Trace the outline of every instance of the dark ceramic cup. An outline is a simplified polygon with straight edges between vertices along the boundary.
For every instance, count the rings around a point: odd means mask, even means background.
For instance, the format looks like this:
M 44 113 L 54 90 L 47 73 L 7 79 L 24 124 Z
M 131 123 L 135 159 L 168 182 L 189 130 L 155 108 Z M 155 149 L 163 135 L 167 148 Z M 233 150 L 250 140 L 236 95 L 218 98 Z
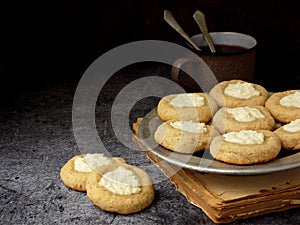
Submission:
M 245 34 L 233 32 L 212 32 L 210 34 L 213 42 L 216 48 L 217 53 L 210 53 L 207 43 L 203 35 L 199 34 L 192 37 L 192 39 L 203 51 L 196 52 L 212 71 L 215 77 L 218 82 L 234 79 L 239 79 L 247 81 L 252 81 L 255 73 L 255 66 L 256 48 L 257 42 L 255 38 Z M 179 69 L 187 66 L 191 70 L 199 70 L 199 67 L 191 57 L 186 56 L 181 58 L 180 58 L 175 62 L 171 72 L 172 79 L 176 82 L 186 87 L 197 91 L 200 87 L 186 74 Z

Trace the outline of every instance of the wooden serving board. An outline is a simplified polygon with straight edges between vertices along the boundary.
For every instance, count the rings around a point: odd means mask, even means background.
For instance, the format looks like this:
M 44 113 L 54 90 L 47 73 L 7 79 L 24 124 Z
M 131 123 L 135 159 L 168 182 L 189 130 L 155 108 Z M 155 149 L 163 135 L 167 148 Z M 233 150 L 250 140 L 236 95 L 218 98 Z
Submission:
M 135 134 L 133 138 L 137 144 L 153 162 L 157 166 L 168 176 L 171 182 L 176 186 L 177 190 L 185 196 L 189 202 L 200 208 L 216 223 L 227 223 L 238 220 L 274 212 L 286 210 L 291 208 L 300 207 L 300 168 L 293 169 L 274 173 L 251 176 L 234 176 L 215 174 L 205 174 L 195 171 L 178 167 L 162 160 L 149 152 L 139 141 Z M 136 132 L 140 120 L 132 126 Z M 179 172 L 174 174 L 174 170 Z

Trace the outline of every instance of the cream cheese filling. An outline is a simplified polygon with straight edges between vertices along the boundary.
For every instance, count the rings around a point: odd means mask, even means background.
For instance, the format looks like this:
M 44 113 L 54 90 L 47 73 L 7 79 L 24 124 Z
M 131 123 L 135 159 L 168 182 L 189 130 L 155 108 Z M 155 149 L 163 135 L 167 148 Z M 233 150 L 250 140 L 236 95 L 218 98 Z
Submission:
M 229 96 L 241 99 L 248 99 L 254 96 L 259 96 L 260 94 L 260 92 L 254 88 L 254 85 L 250 83 L 246 82 L 237 82 L 239 83 L 230 84 L 224 89 L 224 93 Z
M 300 130 L 300 119 L 296 119 L 296 120 L 290 122 L 290 123 L 283 126 L 283 130 L 285 130 L 285 131 L 293 133 L 294 132 L 299 132 Z
M 251 107 L 245 106 L 247 107 L 226 108 L 226 111 L 231 114 L 236 121 L 243 122 L 250 122 L 254 121 L 259 118 L 263 118 L 265 117 L 261 112 L 259 109 Z
M 141 184 L 140 184 L 138 176 L 131 170 L 123 166 L 118 166 L 118 168 L 112 171 L 105 173 L 102 177 L 99 182 L 99 185 L 104 187 L 110 191 L 116 194 L 121 195 L 129 195 L 139 193 L 141 190 Z
M 112 164 L 116 161 L 114 159 L 107 157 L 106 158 L 103 154 L 95 153 L 93 154 L 87 154 L 83 157 L 76 158 L 74 161 L 74 167 L 75 171 L 80 172 L 92 172 L 94 168 L 100 167 L 106 165 Z
M 170 104 L 175 107 L 179 108 L 188 107 L 200 107 L 204 105 L 205 104 L 204 99 L 205 98 L 194 93 L 187 93 L 185 94 L 179 94 L 174 98 L 170 101 Z
M 260 132 L 252 130 L 240 130 L 242 131 L 234 132 L 230 132 L 223 135 L 225 141 L 240 144 L 248 144 L 246 145 L 253 144 L 262 144 L 264 141 L 264 134 Z
M 188 132 L 195 133 L 205 133 L 207 132 L 207 128 L 205 124 L 206 123 L 202 123 L 190 121 L 176 121 L 174 122 L 170 122 L 170 126 L 176 129 Z
M 289 107 L 293 107 L 300 108 L 300 92 L 296 92 L 292 94 L 290 94 L 280 99 L 280 104 L 283 106 Z

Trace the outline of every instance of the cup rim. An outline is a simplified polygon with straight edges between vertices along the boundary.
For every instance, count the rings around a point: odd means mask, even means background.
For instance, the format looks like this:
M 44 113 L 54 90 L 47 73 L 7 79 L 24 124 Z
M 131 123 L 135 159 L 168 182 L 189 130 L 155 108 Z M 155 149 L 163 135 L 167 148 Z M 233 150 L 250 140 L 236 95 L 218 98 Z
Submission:
M 228 55 L 235 55 L 244 54 L 247 52 L 251 51 L 256 48 L 257 44 L 257 40 L 254 37 L 247 34 L 235 32 L 209 32 L 214 43 L 222 45 L 228 45 L 239 46 L 247 48 L 248 49 L 239 52 L 229 53 L 218 53 L 204 52 L 200 52 L 200 54 L 207 55 L 223 55 L 221 56 Z M 206 45 L 208 45 L 203 35 L 204 34 L 196 34 L 191 37 L 192 40 L 200 47 Z M 220 39 L 222 36 L 222 38 L 225 36 L 232 37 L 234 38 L 227 39 L 225 43 L 223 40 L 225 39 Z M 237 40 L 241 41 L 239 45 L 237 44 L 236 43 L 236 39 Z

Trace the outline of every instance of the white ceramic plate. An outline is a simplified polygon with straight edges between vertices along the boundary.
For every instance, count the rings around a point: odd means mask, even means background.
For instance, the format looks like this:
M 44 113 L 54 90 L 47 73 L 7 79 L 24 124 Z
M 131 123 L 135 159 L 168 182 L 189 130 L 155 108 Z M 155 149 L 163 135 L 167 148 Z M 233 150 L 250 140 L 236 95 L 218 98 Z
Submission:
M 209 153 L 209 150 L 207 150 L 201 155 L 193 155 L 183 154 L 171 151 L 164 148 L 156 143 L 153 136 L 156 129 L 162 122 L 159 118 L 156 112 L 156 108 L 155 108 L 145 116 L 140 125 L 139 128 L 138 136 L 141 143 L 146 149 L 156 156 L 164 160 L 169 163 L 173 164 L 180 167 L 198 171 L 200 172 L 233 175 L 254 175 L 263 174 L 286 170 L 298 167 L 300 166 L 300 152 L 288 155 L 281 155 L 276 159 L 267 163 L 251 165 L 241 166 L 228 164 L 214 160 Z

